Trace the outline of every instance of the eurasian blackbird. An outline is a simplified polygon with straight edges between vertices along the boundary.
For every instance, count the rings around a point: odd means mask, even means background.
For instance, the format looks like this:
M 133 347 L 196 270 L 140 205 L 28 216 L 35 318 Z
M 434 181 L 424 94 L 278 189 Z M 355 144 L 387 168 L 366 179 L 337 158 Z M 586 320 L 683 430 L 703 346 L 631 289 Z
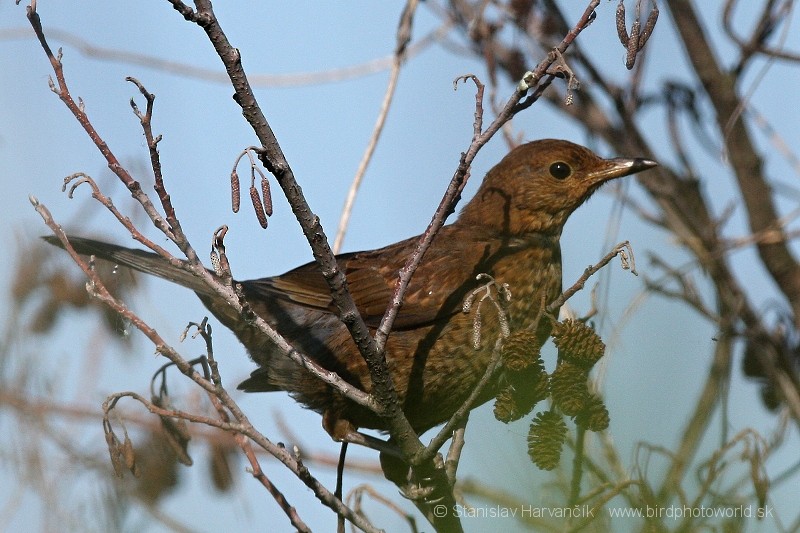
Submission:
M 419 434 L 445 421 L 461 406 L 484 373 L 501 330 L 503 311 L 512 331 L 531 327 L 541 307 L 559 297 L 562 285 L 560 238 L 566 219 L 605 182 L 654 167 L 656 163 L 646 159 L 602 159 L 588 149 L 566 141 L 549 139 L 530 142 L 514 149 L 486 175 L 478 191 L 455 222 L 442 228 L 414 275 L 386 345 L 386 356 L 397 392 L 412 427 Z M 75 250 L 172 281 L 195 291 L 214 316 L 235 333 L 259 368 L 238 387 L 247 392 L 286 391 L 304 406 L 323 414 L 324 428 L 338 441 L 357 427 L 387 429 L 382 417 L 348 400 L 280 353 L 270 340 L 247 322 L 198 278 L 155 254 L 82 238 L 69 237 Z M 250 307 L 303 353 L 363 391 L 371 391 L 371 381 L 367 366 L 337 314 L 328 287 L 315 262 L 278 276 L 240 282 Z M 338 255 L 338 265 L 346 274 L 348 288 L 368 327 L 377 328 L 396 285 L 398 272 L 419 242 L 416 236 L 379 249 Z M 474 305 L 465 313 L 464 301 L 490 279 L 509 287 L 511 300 L 503 305 Z M 544 340 L 549 333 L 550 322 L 542 319 L 536 332 Z M 475 407 L 495 396 L 497 387 L 487 387 Z M 482 332 L 479 339 L 473 334 L 477 325 Z M 500 295 L 491 296 L 499 304 Z

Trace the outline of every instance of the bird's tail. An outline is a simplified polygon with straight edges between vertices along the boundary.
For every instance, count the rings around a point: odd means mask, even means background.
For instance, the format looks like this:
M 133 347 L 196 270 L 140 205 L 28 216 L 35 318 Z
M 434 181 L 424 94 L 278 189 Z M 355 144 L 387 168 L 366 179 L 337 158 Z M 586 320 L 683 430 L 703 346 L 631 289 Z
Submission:
M 190 272 L 172 264 L 157 254 L 138 249 L 128 248 L 87 238 L 68 236 L 69 242 L 78 253 L 84 255 L 93 255 L 98 258 L 131 268 L 138 271 L 171 281 L 201 294 L 211 294 L 210 290 L 202 280 Z M 49 243 L 63 248 L 61 241 L 53 236 L 46 236 L 42 238 Z

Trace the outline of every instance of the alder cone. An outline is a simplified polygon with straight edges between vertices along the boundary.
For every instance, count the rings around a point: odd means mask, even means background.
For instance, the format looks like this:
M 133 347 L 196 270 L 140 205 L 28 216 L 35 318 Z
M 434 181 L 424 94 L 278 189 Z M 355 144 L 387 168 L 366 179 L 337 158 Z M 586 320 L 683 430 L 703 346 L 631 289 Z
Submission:
M 605 345 L 597 333 L 591 328 L 582 322 L 576 320 L 568 319 L 554 325 L 552 334 L 555 344 L 559 350 L 559 357 L 584 368 L 590 369 L 605 354 Z
M 560 414 L 552 411 L 546 411 L 537 414 L 530 426 L 528 438 L 528 451 L 531 459 L 541 470 L 551 470 L 557 467 L 560 461 L 562 447 L 566 437 L 567 427 Z

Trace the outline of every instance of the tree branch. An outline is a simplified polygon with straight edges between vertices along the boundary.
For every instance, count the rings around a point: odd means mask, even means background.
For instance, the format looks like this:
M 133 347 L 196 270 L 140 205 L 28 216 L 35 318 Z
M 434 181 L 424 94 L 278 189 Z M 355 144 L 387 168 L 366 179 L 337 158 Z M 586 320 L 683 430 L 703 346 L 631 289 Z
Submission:
M 718 126 L 724 134 L 725 152 L 735 174 L 747 212 L 751 231 L 757 233 L 767 230 L 783 231 L 778 224 L 779 217 L 773 201 L 771 188 L 764 177 L 762 161 L 751 140 L 741 113 L 741 102 L 736 92 L 736 79 L 723 71 L 712 50 L 692 4 L 687 0 L 667 0 L 674 21 L 683 41 L 685 50 L 716 112 Z M 757 249 L 764 265 L 785 296 L 793 310 L 795 325 L 800 327 L 800 266 L 791 253 L 785 239 L 776 242 L 757 243 Z

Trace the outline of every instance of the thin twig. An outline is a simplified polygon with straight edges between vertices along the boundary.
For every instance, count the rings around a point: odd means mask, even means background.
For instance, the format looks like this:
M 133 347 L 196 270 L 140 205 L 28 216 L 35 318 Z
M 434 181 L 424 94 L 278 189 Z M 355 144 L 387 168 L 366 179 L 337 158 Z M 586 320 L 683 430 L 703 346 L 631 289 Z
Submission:
M 195 0 L 196 12 L 179 0 L 168 0 L 178 12 L 188 20 L 196 23 L 204 30 L 226 68 L 235 92 L 235 99 L 242 108 L 243 114 L 257 136 L 262 147 L 259 155 L 267 170 L 273 174 L 281 187 L 308 241 L 321 272 L 329 287 L 340 318 L 348 329 L 355 343 L 367 364 L 373 385 L 371 406 L 386 419 L 390 431 L 406 454 L 412 455 L 422 446 L 404 415 L 387 366 L 385 355 L 376 349 L 375 343 L 347 288 L 345 274 L 339 267 L 319 219 L 311 210 L 276 138 L 257 101 L 242 65 L 240 53 L 228 40 L 208 0 Z
M 411 30 L 414 14 L 418 4 L 418 0 L 408 0 L 400 19 L 397 32 L 397 42 L 393 58 L 389 79 L 380 110 L 364 153 L 349 189 L 341 215 L 333 246 L 333 252 L 338 254 L 341 250 L 357 194 L 382 132 L 395 94 L 401 68 L 407 57 L 408 47 L 411 37 Z
M 345 465 L 348 446 L 348 442 L 342 442 L 340 446 L 340 452 L 336 472 L 336 484 L 334 493 L 336 497 L 343 501 L 343 482 Z M 337 515 L 337 533 L 344 533 L 345 525 L 345 520 L 343 515 Z
M 54 55 L 46 40 L 39 16 L 34 6 L 27 7 L 27 15 L 33 29 L 44 51 L 50 62 L 56 77 L 56 84 L 50 79 L 50 86 L 54 93 L 62 100 L 84 129 L 106 160 L 110 169 L 125 185 L 134 197 L 141 205 L 155 226 L 161 230 L 170 240 L 175 238 L 168 224 L 142 190 L 140 185 L 121 165 L 106 143 L 92 125 L 84 109 L 83 101 L 79 105 L 72 97 L 65 79 L 61 59 L 61 50 L 58 51 L 58 56 Z
M 480 135 L 473 139 L 468 148 L 462 155 L 459 164 L 449 185 L 426 230 L 422 235 L 417 246 L 398 275 L 398 280 L 393 295 L 379 326 L 375 336 L 377 348 L 382 351 L 391 330 L 412 277 L 422 260 L 425 253 L 447 218 L 454 210 L 455 204 L 468 180 L 472 162 L 479 151 L 499 129 L 517 113 L 519 103 L 532 87 L 536 87 L 545 75 L 548 68 L 557 58 L 557 53 L 553 50 L 537 66 L 534 70 L 526 73 L 514 92 L 493 122 Z M 594 10 L 601 0 L 592 0 L 579 20 L 556 49 L 563 54 L 576 37 L 594 20 Z
M 738 0 L 727 0 L 723 9 L 722 24 L 723 30 L 739 47 L 743 55 L 736 69 L 737 72 L 742 70 L 748 59 L 756 53 L 764 54 L 772 58 L 796 62 L 800 62 L 800 53 L 788 51 L 783 48 L 791 26 L 792 12 L 795 3 L 790 1 L 782 2 L 775 13 L 770 12 L 774 2 L 765 2 L 763 11 L 748 42 L 737 34 L 733 26 L 733 14 Z M 767 46 L 765 42 L 777 25 L 779 21 L 784 21 L 784 32 L 779 43 L 782 46 L 778 48 Z
M 63 43 L 85 56 L 97 60 L 140 66 L 159 72 L 163 72 L 176 76 L 220 84 L 229 84 L 230 80 L 226 73 L 221 71 L 169 60 L 162 57 L 100 46 L 89 41 L 74 33 L 56 28 L 48 28 L 48 38 Z M 298 87 L 313 86 L 357 79 L 391 69 L 395 60 L 394 53 L 359 63 L 322 71 L 279 74 L 266 74 L 258 73 L 249 75 L 250 82 L 255 87 Z M 446 22 L 407 46 L 406 59 L 416 57 L 436 43 L 441 42 L 450 32 L 452 23 Z M 27 27 L 0 29 L 0 41 L 27 39 L 32 37 Z
M 271 481 L 262 470 L 259 462 L 249 441 L 242 434 L 235 434 L 235 438 L 244 452 L 250 464 L 251 475 L 261 483 L 273 497 L 290 520 L 291 524 L 299 531 L 311 533 L 311 529 L 302 521 L 295 507 L 290 504 L 283 494 Z
M 457 471 L 460 461 L 461 454 L 466 441 L 465 440 L 466 425 L 468 421 L 468 414 L 462 422 L 460 426 L 456 428 L 453 432 L 451 443 L 445 460 L 446 472 L 449 480 L 451 484 L 455 484 Z
M 51 87 L 82 125 L 92 141 L 106 159 L 111 169 L 127 187 L 137 201 L 141 204 L 153 223 L 182 250 L 188 261 L 180 261 L 163 248 L 144 236 L 133 224 L 129 218 L 121 214 L 107 196 L 103 195 L 92 179 L 84 174 L 74 174 L 65 179 L 64 188 L 71 182 L 76 179 L 69 191 L 70 197 L 78 185 L 86 183 L 92 187 L 92 196 L 102 203 L 132 235 L 137 240 L 166 259 L 172 265 L 185 270 L 199 277 L 235 310 L 240 313 L 244 311 L 242 303 L 230 284 L 219 283 L 204 267 L 183 233 L 179 224 L 170 225 L 157 211 L 147 195 L 142 190 L 139 184 L 118 161 L 110 149 L 92 125 L 81 104 L 76 104 L 68 89 L 60 57 L 55 57 L 47 43 L 38 14 L 29 6 L 28 17 L 53 68 L 58 82 L 58 88 L 51 82 Z M 324 369 L 308 357 L 296 350 L 261 317 L 253 316 L 254 325 L 275 342 L 276 346 L 290 358 L 327 383 L 333 386 L 348 398 L 373 410 L 378 409 L 378 404 L 370 397 L 342 379 L 334 372 Z M 147 135 L 152 112 L 152 94 L 143 91 L 149 105 L 146 114 L 142 115 L 134 104 L 134 111 L 140 119 Z M 151 149 L 151 159 L 157 179 L 160 174 L 160 162 L 152 155 L 157 142 L 150 131 L 148 143 Z M 167 212 L 172 212 L 171 203 L 162 183 L 159 194 Z
M 499 338 L 496 342 L 492 358 L 483 375 L 474 388 L 468 397 L 454 413 L 442 428 L 428 444 L 420 455 L 416 458 L 418 461 L 427 460 L 434 457 L 440 448 L 453 436 L 453 432 L 466 423 L 468 415 L 473 406 L 476 399 L 490 382 L 496 371 L 502 358 L 502 354 L 501 347 L 503 338 Z
M 575 432 L 577 433 L 574 447 L 573 468 L 570 486 L 570 493 L 568 505 L 576 505 L 580 496 L 581 484 L 583 469 L 583 463 L 586 429 L 578 425 Z
M 629 241 L 623 241 L 607 254 L 596 264 L 586 268 L 584 272 L 573 285 L 566 290 L 555 300 L 547 306 L 547 312 L 551 313 L 555 312 L 578 291 L 582 290 L 589 278 L 599 271 L 615 257 L 619 255 L 622 259 L 622 263 L 623 269 L 629 269 L 635 275 L 637 275 L 633 261 L 633 252 Z
M 129 101 L 135 115 L 140 119 L 150 155 L 151 165 L 154 174 L 155 188 L 167 218 L 170 228 L 179 235 L 182 235 L 179 221 L 164 183 L 159 153 L 157 146 L 162 137 L 153 135 L 152 127 L 153 107 L 155 99 L 155 95 L 146 90 L 142 83 L 132 77 L 126 77 L 126 80 L 136 85 L 140 92 L 145 98 L 147 103 L 145 113 L 141 113 L 133 98 Z

